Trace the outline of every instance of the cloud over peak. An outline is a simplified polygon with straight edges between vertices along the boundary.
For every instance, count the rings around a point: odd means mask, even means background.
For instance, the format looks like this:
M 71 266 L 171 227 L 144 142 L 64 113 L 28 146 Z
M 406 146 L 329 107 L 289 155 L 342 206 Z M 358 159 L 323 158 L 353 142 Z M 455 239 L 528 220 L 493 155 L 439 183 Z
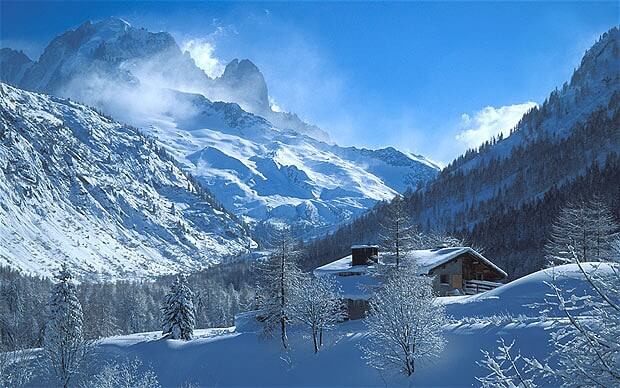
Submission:
M 195 62 L 197 66 L 203 70 L 209 77 L 214 78 L 218 77 L 224 72 L 225 64 L 215 56 L 215 45 L 211 40 L 198 38 L 199 39 L 190 39 L 183 43 L 182 51 L 187 51 Z
M 497 108 L 488 106 L 477 112 L 472 116 L 466 113 L 461 115 L 460 130 L 455 139 L 470 148 L 476 147 L 492 137 L 501 133 L 505 136 L 509 135 L 510 131 L 518 122 L 526 112 L 537 105 L 535 102 L 528 101 L 524 103 L 504 106 Z

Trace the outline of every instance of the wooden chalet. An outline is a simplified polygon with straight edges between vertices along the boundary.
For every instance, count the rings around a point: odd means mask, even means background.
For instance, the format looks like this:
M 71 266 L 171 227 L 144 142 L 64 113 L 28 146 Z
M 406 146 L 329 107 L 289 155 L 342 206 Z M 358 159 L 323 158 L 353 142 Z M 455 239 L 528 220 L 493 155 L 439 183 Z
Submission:
M 412 251 L 405 255 L 402 261 L 404 265 L 412 260 L 416 262 L 420 275 L 433 276 L 434 280 L 433 284 L 436 292 L 440 296 L 474 294 L 490 290 L 500 285 L 507 275 L 503 270 L 475 250 L 469 247 L 444 247 L 433 249 Z M 364 317 L 368 310 L 369 302 L 375 290 L 381 287 L 378 277 L 372 276 L 377 263 L 389 265 L 379 253 L 379 247 L 375 245 L 354 245 L 351 249 L 351 255 L 320 267 L 314 270 L 314 275 L 319 276 L 334 275 L 342 290 L 342 298 L 346 301 L 349 319 L 358 319 Z

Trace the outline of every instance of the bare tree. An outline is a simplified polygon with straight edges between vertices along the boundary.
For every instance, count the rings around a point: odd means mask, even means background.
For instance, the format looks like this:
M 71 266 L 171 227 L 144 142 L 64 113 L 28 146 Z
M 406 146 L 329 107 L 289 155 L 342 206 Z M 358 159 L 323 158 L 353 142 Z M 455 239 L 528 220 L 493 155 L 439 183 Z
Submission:
M 442 334 L 442 328 L 447 322 L 444 308 L 436 302 L 436 296 L 433 290 L 431 278 L 418 275 L 415 265 L 408 265 L 397 271 L 393 271 L 381 290 L 372 298 L 370 314 L 364 321 L 368 327 L 368 344 L 361 347 L 365 357 L 370 366 L 382 370 L 394 370 L 409 376 L 414 373 L 419 362 L 427 361 L 439 356 L 445 345 L 445 340 Z
M 381 232 L 380 236 L 382 248 L 386 251 L 384 255 L 394 259 L 397 269 L 400 265 L 401 259 L 406 253 L 412 249 L 416 241 L 417 235 L 415 227 L 412 224 L 407 213 L 405 201 L 403 197 L 399 195 L 393 199 L 393 201 L 387 205 L 385 217 L 381 223 Z
M 345 319 L 346 315 L 342 300 L 341 301 L 338 285 L 332 276 L 328 275 L 322 276 L 304 276 L 299 285 L 295 290 L 295 297 L 292 306 L 292 314 L 295 319 L 310 328 L 314 347 L 314 352 L 317 353 L 323 344 L 323 331 L 331 329 L 336 323 Z
M 272 242 L 272 251 L 270 256 L 258 264 L 259 275 L 260 279 L 257 291 L 257 299 L 260 311 L 259 319 L 262 321 L 265 334 L 271 334 L 275 328 L 279 327 L 280 335 L 283 348 L 288 349 L 287 325 L 291 319 L 291 306 L 295 288 L 298 287 L 301 275 L 301 271 L 297 265 L 296 260 L 299 255 L 298 244 L 286 228 L 275 232 Z
M 545 248 L 550 265 L 576 262 L 606 261 L 611 249 L 611 244 L 618 235 L 619 227 L 607 205 L 599 199 L 596 198 L 588 202 L 572 203 L 565 207 L 552 227 L 550 239 Z

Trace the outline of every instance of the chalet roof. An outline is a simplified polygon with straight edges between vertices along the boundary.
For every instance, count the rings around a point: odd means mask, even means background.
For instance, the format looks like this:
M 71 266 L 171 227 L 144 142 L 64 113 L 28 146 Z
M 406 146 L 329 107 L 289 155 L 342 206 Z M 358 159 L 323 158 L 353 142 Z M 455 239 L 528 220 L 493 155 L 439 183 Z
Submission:
M 343 258 L 327 264 L 323 266 L 316 268 L 313 272 L 315 276 L 335 275 L 345 273 L 353 276 L 336 276 L 335 279 L 339 286 L 342 298 L 368 300 L 372 295 L 372 289 L 379 285 L 379 281 L 370 271 L 375 267 L 372 265 L 352 265 L 352 256 L 350 255 Z
M 355 244 L 351 246 L 351 249 L 355 249 L 372 248 L 379 248 L 379 246 L 378 245 L 362 244 Z
M 427 274 L 433 269 L 448 262 L 464 253 L 469 253 L 492 268 L 505 277 L 507 277 L 507 273 L 482 255 L 470 247 L 451 247 L 449 248 L 441 248 L 422 250 L 415 250 L 406 255 L 409 258 L 415 258 L 421 274 L 422 273 Z
M 315 269 L 314 272 L 315 275 L 328 274 L 335 274 L 343 272 L 350 272 L 365 273 L 369 270 L 367 265 L 360 265 L 352 266 L 352 254 L 345 257 L 324 265 Z
M 336 276 L 336 280 L 340 286 L 343 297 L 351 299 L 367 299 L 371 297 L 373 288 L 376 288 L 379 284 L 379 280 L 372 274 L 375 268 L 375 264 L 365 265 L 352 265 L 352 254 L 342 258 L 317 268 L 313 272 L 315 276 L 334 275 L 351 275 L 349 276 Z M 482 255 L 470 247 L 451 247 L 449 248 L 441 248 L 412 251 L 405 256 L 404 260 L 410 260 L 415 258 L 418 266 L 418 270 L 420 274 L 427 274 L 433 269 L 454 259 L 464 253 L 469 253 L 492 268 L 505 277 L 508 275 L 504 271 Z M 390 256 L 384 254 L 380 261 L 385 264 L 389 265 Z

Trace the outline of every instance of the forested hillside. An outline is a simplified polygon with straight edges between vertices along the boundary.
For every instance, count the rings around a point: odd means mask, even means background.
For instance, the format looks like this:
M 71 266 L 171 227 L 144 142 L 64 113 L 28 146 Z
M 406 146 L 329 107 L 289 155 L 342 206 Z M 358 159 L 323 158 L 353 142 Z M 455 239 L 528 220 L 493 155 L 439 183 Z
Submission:
M 425 230 L 440 230 L 463 238 L 470 243 L 481 247 L 499 264 L 507 269 L 513 278 L 540 269 L 544 261 L 543 247 L 547 237 L 546 233 L 559 208 L 566 203 L 599 195 L 610 205 L 615 215 L 620 218 L 620 186 L 618 157 L 620 153 L 620 67 L 619 30 L 615 28 L 606 33 L 585 55 L 580 66 L 561 90 L 555 90 L 541 106 L 528 112 L 506 138 L 494 138 L 475 150 L 470 150 L 446 167 L 437 178 L 421 189 L 405 195 L 405 202 L 411 223 Z M 380 204 L 365 216 L 320 241 L 310 244 L 306 260 L 308 266 L 324 263 L 346 253 L 351 243 L 377 241 L 388 204 Z

